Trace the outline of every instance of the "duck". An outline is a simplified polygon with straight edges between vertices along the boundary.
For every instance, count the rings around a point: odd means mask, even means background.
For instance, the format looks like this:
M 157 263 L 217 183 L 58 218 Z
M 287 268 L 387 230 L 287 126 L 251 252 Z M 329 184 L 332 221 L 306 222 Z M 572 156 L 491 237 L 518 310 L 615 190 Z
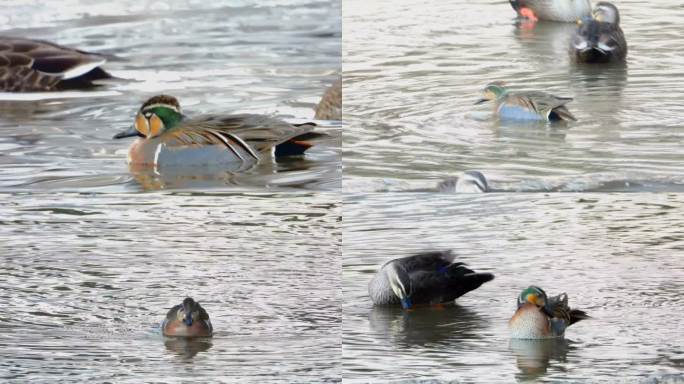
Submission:
M 570 47 L 570 55 L 572 60 L 578 63 L 600 63 L 621 62 L 625 61 L 628 49 L 626 40 L 623 32 L 619 24 L 620 20 L 619 12 L 616 6 L 608 2 L 599 2 L 595 6 L 591 16 L 578 21 L 578 26 L 571 42 Z
M 590 318 L 585 311 L 569 308 L 568 303 L 568 297 L 566 293 L 552 297 L 548 297 L 544 290 L 537 286 L 529 286 L 522 291 L 517 299 L 517 310 L 508 322 L 511 338 L 516 339 L 537 339 L 560 338 L 564 337 L 565 331 L 568 327 L 582 320 Z
M 456 256 L 450 251 L 430 251 L 388 261 L 378 271 L 369 283 L 368 288 L 369 295 L 374 305 L 400 305 L 405 309 L 410 309 L 417 305 L 432 305 L 448 303 L 465 294 L 478 288 L 483 284 L 493 279 L 494 275 L 490 273 L 477 273 L 470 269 L 462 262 L 455 262 Z
M 190 297 L 186 297 L 181 303 L 171 308 L 163 321 L 161 326 L 163 335 L 173 337 L 211 337 L 213 334 L 213 328 L 207 312 L 200 304 Z
M 331 85 L 325 92 L 320 101 L 316 106 L 314 119 L 322 120 L 342 120 L 342 80 L 340 78 Z
M 491 191 L 488 185 L 487 180 L 481 172 L 470 170 L 469 171 L 465 171 L 457 177 L 453 177 L 443 180 L 437 186 L 437 191 L 443 193 L 483 193 Z
M 253 164 L 273 154 L 277 157 L 282 156 L 301 155 L 313 145 L 306 140 L 320 136 L 312 131 L 316 123 L 291 124 L 269 116 L 253 114 L 209 115 L 190 118 L 182 113 L 179 102 L 175 97 L 167 95 L 158 95 L 148 99 L 139 109 L 132 127 L 115 135 L 114 139 L 137 137 L 136 141 L 130 147 L 127 160 L 129 165 L 157 168 L 161 166 L 173 167 L 184 166 L 216 165 L 239 162 L 246 164 Z
M 549 122 L 577 120 L 569 111 L 565 105 L 573 100 L 572 98 L 562 97 L 555 96 L 541 91 L 525 91 L 515 92 L 509 91 L 503 82 L 496 81 L 488 84 L 483 91 L 483 97 L 474 104 L 478 104 L 490 101 L 495 101 L 495 112 L 501 120 L 512 120 L 543 121 Z
M 577 20 L 590 15 L 591 11 L 591 5 L 589 0 L 508 0 L 520 18 L 530 19 L 534 21 L 541 20 L 563 22 L 576 22 Z
M 9 92 L 46 92 L 70 89 L 81 89 L 95 87 L 94 80 L 108 79 L 113 77 L 101 67 L 107 60 L 105 56 L 59 45 L 48 41 L 6 36 L 0 36 L 0 91 Z

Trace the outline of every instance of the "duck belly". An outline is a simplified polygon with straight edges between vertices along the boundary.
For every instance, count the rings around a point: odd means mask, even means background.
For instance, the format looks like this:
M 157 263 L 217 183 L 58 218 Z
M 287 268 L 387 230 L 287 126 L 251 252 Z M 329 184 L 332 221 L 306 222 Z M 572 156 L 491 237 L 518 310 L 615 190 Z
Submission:
M 543 339 L 556 337 L 552 333 L 548 318 L 539 308 L 531 304 L 525 304 L 519 308 L 509 321 L 510 337 L 516 339 Z

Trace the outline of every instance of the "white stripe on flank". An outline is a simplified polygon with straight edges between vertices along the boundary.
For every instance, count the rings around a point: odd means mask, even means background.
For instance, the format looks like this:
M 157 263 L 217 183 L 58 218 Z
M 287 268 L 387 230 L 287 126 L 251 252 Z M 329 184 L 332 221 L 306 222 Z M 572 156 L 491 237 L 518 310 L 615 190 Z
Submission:
M 63 79 L 70 79 L 78 77 L 87 73 L 101 65 L 105 63 L 106 59 L 102 59 L 102 60 L 95 62 L 86 63 L 75 67 L 63 73 L 62 76 Z

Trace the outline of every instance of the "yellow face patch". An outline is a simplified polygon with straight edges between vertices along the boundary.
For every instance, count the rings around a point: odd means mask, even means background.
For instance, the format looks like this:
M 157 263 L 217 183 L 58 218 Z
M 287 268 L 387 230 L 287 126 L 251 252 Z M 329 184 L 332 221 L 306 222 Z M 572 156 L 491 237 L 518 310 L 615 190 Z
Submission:
M 525 297 L 528 302 L 533 304 L 537 306 L 544 306 L 545 304 L 541 298 L 538 295 L 534 294 L 529 294 Z
M 164 124 L 163 122 L 157 115 L 153 114 L 149 119 L 149 135 L 146 137 L 150 138 L 155 137 L 161 134 L 164 129 Z
M 135 120 L 135 127 L 137 131 L 141 134 L 146 137 L 149 137 L 150 129 L 148 121 L 141 113 L 138 113 Z

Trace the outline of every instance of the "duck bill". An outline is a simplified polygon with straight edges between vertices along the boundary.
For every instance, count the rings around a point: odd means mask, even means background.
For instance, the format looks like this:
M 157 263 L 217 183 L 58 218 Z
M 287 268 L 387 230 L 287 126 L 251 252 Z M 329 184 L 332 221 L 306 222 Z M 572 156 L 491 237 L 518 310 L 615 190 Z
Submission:
M 476 105 L 480 104 L 490 101 L 489 99 L 483 98 L 478 100 L 473 104 Z
M 113 139 L 120 139 L 130 137 L 137 137 L 135 136 L 143 137 L 137 130 L 134 125 L 130 127 L 130 128 L 124 131 L 120 132 L 113 136 Z

